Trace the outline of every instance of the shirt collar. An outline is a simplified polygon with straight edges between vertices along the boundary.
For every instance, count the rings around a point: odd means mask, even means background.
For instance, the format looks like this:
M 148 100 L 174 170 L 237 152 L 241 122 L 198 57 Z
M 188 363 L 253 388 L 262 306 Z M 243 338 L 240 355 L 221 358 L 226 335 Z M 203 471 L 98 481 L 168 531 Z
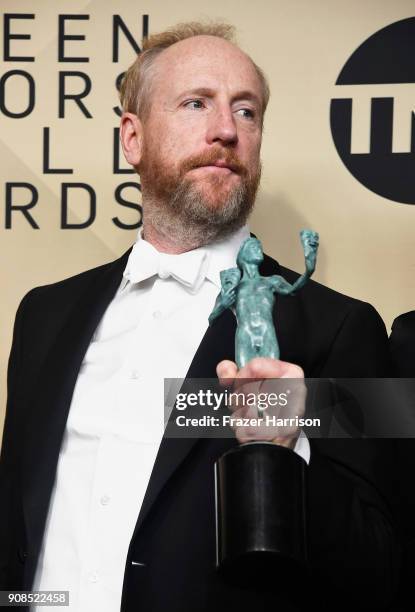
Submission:
M 250 236 L 248 227 L 244 226 L 224 239 L 205 246 L 200 247 L 184 254 L 168 256 L 171 257 L 179 257 L 185 254 L 189 266 L 194 261 L 194 265 L 199 266 L 199 282 L 195 283 L 198 290 L 205 277 L 220 289 L 221 285 L 220 278 L 220 273 L 222 270 L 236 266 L 236 260 L 239 249 L 245 239 Z M 147 259 L 152 255 L 151 251 L 156 251 L 155 247 L 142 238 L 142 226 L 138 232 L 136 241 L 130 254 L 123 274 L 123 278 L 119 290 L 122 291 L 131 283 L 138 282 L 141 275 L 146 276 L 145 268 Z M 138 267 L 140 267 L 139 274 L 134 274 Z
M 231 268 L 236 266 L 236 261 L 239 250 L 243 242 L 250 237 L 249 227 L 245 225 L 225 239 L 212 244 L 206 247 L 210 255 L 209 264 L 206 274 L 206 277 L 220 289 L 221 287 L 220 272 L 226 269 Z

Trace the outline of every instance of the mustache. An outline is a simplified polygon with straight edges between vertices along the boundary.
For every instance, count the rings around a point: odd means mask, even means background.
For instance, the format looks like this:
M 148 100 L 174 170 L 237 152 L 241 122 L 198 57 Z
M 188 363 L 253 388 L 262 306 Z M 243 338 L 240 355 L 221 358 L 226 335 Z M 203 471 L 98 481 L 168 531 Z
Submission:
M 203 153 L 189 157 L 181 165 L 181 171 L 183 174 L 193 169 L 204 166 L 213 165 L 217 162 L 222 162 L 234 172 L 242 176 L 246 176 L 248 172 L 247 168 L 243 165 L 236 154 L 234 150 L 212 149 Z

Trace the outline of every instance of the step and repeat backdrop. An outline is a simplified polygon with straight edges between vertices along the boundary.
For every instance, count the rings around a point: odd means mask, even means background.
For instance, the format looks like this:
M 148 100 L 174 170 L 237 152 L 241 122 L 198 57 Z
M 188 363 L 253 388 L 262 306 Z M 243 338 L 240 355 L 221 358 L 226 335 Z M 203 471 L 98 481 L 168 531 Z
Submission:
M 122 158 L 118 130 L 120 111 L 117 90 L 122 74 L 140 50 L 143 37 L 180 21 L 219 18 L 236 25 L 239 43 L 265 71 L 271 84 L 271 98 L 265 122 L 262 156 L 263 177 L 251 228 L 263 242 L 265 250 L 286 266 L 302 270 L 303 264 L 298 232 L 307 226 L 320 232 L 321 244 L 316 279 L 337 290 L 372 303 L 379 310 L 388 328 L 396 315 L 415 308 L 415 13 L 413 0 L 297 0 L 212 0 L 202 7 L 189 0 L 170 1 L 146 0 L 60 0 L 2 0 L 0 90 L 0 242 L 2 301 L 0 365 L 1 372 L 0 429 L 4 414 L 6 369 L 15 311 L 21 298 L 31 287 L 56 281 L 118 257 L 132 244 L 141 221 L 141 200 L 139 180 Z

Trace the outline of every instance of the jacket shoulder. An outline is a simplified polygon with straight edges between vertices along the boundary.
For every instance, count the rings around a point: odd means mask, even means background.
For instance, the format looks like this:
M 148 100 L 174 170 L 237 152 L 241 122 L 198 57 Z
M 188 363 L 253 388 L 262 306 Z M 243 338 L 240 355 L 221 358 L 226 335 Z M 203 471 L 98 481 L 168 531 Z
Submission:
M 75 289 L 90 285 L 99 276 L 122 258 L 118 259 L 75 274 L 64 279 L 36 287 L 30 290 L 28 294 L 32 297 L 41 298 L 45 296 L 48 298 L 56 294 L 56 295 L 70 293 Z
M 115 260 L 87 270 L 56 282 L 36 287 L 30 290 L 23 298 L 22 303 L 26 309 L 46 308 L 55 312 L 57 308 L 70 309 L 73 304 L 84 291 L 93 286 L 96 281 L 113 268 L 115 270 L 119 268 L 120 279 L 127 261 L 130 249 L 119 258 Z
M 402 314 L 396 317 L 392 325 L 392 332 L 402 330 L 415 332 L 415 310 L 413 310 Z
M 80 308 L 85 296 L 96 293 L 98 298 L 102 291 L 103 286 L 120 282 L 128 257 L 129 251 L 119 259 L 85 271 L 60 281 L 34 288 L 25 295 L 20 304 L 16 316 L 14 330 L 14 336 L 19 336 L 22 340 L 22 346 L 25 347 L 24 353 L 26 357 L 39 352 L 46 352 L 48 347 L 58 335 L 68 318 Z
M 294 295 L 278 296 L 276 301 L 274 318 L 283 358 L 287 361 L 301 365 L 308 376 L 355 377 L 380 376 L 390 375 L 390 358 L 385 325 L 375 308 L 368 303 L 341 293 L 310 279 L 305 286 Z M 267 266 L 269 273 L 278 273 L 292 283 L 299 277 L 298 273 L 284 267 L 277 269 Z
M 346 317 L 352 311 L 357 310 L 361 312 L 365 311 L 380 319 L 380 316 L 374 307 L 369 303 L 342 293 L 318 282 L 312 279 L 310 279 L 305 286 L 297 294 L 297 298 L 303 303 L 305 307 L 318 310 L 322 318 L 327 310 L 330 312 L 330 319 L 334 316 L 339 319 Z M 280 272 L 282 276 L 292 283 L 301 275 L 291 269 L 280 266 Z
M 392 329 L 390 339 L 390 347 L 392 354 L 395 376 L 413 378 L 415 375 L 415 362 L 414 358 L 415 352 L 415 311 L 411 311 L 397 316 L 392 325 Z

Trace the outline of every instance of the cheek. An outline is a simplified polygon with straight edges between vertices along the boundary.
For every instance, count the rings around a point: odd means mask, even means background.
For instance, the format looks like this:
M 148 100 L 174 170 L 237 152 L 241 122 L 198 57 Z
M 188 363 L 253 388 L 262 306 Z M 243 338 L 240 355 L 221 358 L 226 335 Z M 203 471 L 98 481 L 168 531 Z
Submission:
M 261 142 L 261 137 L 255 134 L 250 131 L 241 131 L 239 134 L 239 140 L 240 148 L 244 155 L 246 159 L 254 163 L 258 161 L 260 156 Z
M 164 133 L 160 135 L 159 142 L 168 155 L 175 155 L 178 159 L 185 157 L 189 154 L 194 154 L 195 150 L 200 144 L 201 136 L 203 133 L 199 125 L 189 121 L 188 125 L 181 123 L 180 125 L 170 126 Z
M 249 150 L 247 154 L 247 164 L 252 170 L 256 170 L 258 167 L 260 163 L 260 149 L 255 147 Z

